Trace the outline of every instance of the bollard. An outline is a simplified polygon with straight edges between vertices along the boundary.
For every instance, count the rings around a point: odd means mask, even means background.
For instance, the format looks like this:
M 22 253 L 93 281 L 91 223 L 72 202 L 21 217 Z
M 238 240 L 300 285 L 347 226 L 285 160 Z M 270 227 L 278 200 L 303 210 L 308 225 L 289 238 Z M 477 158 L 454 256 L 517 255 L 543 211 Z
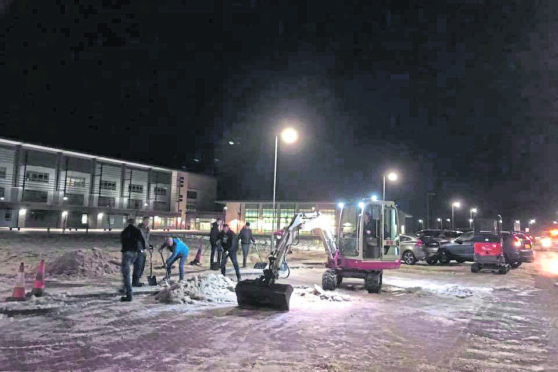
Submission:
M 86 233 L 88 233 L 88 225 L 86 228 Z
M 50 227 L 47 227 L 47 234 L 50 234 Z

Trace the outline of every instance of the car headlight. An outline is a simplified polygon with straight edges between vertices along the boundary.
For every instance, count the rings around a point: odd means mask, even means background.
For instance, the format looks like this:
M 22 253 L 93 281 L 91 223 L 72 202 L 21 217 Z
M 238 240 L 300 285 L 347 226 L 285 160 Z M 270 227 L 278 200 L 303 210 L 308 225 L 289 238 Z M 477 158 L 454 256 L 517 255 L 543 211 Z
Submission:
M 522 243 L 521 241 L 515 241 L 514 243 L 515 247 L 521 247 Z
M 552 240 L 549 238 L 544 238 L 542 239 L 541 240 L 541 245 L 546 248 L 547 248 L 551 247 L 552 243 Z

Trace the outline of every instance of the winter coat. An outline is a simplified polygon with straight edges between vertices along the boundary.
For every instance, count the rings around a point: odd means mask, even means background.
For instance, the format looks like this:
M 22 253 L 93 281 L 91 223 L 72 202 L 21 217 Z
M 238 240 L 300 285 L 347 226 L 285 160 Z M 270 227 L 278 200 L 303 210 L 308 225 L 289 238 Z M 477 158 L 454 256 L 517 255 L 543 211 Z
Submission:
M 226 233 L 223 231 L 221 231 L 218 237 L 218 241 L 220 241 L 222 246 L 225 251 L 234 252 L 236 248 L 236 244 L 235 243 L 236 237 L 234 233 L 230 230 Z
M 149 245 L 150 231 L 149 227 L 145 226 L 143 223 L 139 223 L 137 227 L 141 232 L 144 239 L 145 244 L 145 248 L 147 249 Z
M 121 233 L 121 239 L 122 247 L 121 252 L 131 251 L 132 252 L 141 252 L 145 246 L 145 242 L 141 232 L 138 228 L 131 224 L 129 224 Z
M 250 242 L 255 243 L 255 239 L 253 238 L 252 231 L 249 227 L 244 226 L 239 233 L 238 236 L 241 243 L 242 244 L 249 244 Z
M 172 252 L 171 256 L 167 259 L 167 262 L 172 262 L 175 258 L 179 256 L 183 256 L 187 257 L 189 253 L 189 247 L 183 242 L 179 239 L 177 238 L 173 238 L 173 243 Z
M 219 225 L 215 221 L 212 225 L 210 233 L 210 241 L 211 245 L 215 245 L 218 239 L 220 233 L 219 229 Z

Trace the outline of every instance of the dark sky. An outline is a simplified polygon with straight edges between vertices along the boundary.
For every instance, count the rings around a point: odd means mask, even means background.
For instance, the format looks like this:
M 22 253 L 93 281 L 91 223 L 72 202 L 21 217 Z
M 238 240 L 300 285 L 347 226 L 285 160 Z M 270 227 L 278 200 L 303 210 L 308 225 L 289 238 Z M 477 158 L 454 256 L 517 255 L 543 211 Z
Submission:
M 4 137 L 218 175 L 220 199 L 270 199 L 272 194 L 274 136 L 287 122 L 299 129 L 302 138 L 295 145 L 279 147 L 278 199 L 334 200 L 381 193 L 381 174 L 388 169 L 396 169 L 403 175 L 399 183 L 388 185 L 388 196 L 418 218 L 425 218 L 426 192 L 435 192 L 432 217 L 449 217 L 451 200 L 459 198 L 467 210 L 475 205 L 487 216 L 499 212 L 507 218 L 555 217 L 558 207 L 553 185 L 558 184 L 557 145 L 558 129 L 554 110 L 558 73 L 555 33 L 558 5 L 550 1 L 478 0 L 417 1 L 209 1 L 24 1 L 5 2 L 1 22 L 5 45 L 0 73 L 2 105 L 0 131 Z M 458 224 L 465 225 L 468 214 L 460 211 Z

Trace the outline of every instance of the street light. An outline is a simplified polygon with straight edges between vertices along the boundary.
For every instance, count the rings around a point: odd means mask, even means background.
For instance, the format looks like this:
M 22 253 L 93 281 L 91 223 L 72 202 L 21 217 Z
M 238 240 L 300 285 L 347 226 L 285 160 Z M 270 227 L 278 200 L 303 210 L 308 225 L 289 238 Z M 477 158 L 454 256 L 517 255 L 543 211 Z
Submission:
M 423 220 L 421 219 L 418 220 L 419 225 L 419 229 L 422 229 L 423 227 Z
M 451 226 L 452 230 L 455 230 L 454 215 L 454 209 L 456 208 L 460 208 L 460 202 L 453 202 L 451 205 L 452 209 Z
M 374 193 L 371 197 L 372 202 L 373 201 L 377 201 L 377 197 Z
M 275 148 L 274 169 L 274 173 L 273 196 L 273 207 L 272 230 L 276 229 L 275 228 L 276 208 L 275 209 L 276 189 L 277 170 L 278 148 L 278 142 L 279 138 L 276 134 L 275 139 Z M 281 138 L 285 143 L 290 144 L 294 143 L 298 138 L 298 134 L 296 130 L 292 128 L 286 128 L 280 134 Z
M 439 223 L 440 227 L 441 230 L 443 228 L 442 223 L 442 219 L 441 218 L 437 218 L 437 222 Z
M 383 201 L 387 200 L 385 198 L 386 191 L 385 193 L 386 185 L 386 176 L 387 178 L 388 180 L 392 182 L 396 181 L 398 179 L 398 175 L 394 172 L 390 172 L 386 175 L 384 173 L 383 180 L 383 190 L 382 199 Z
M 476 215 L 478 211 L 477 208 L 473 208 L 471 209 L 470 210 L 470 219 L 473 219 L 473 214 L 475 214 Z
M 447 217 L 446 222 L 448 222 L 448 225 L 452 226 L 450 225 L 451 221 L 450 218 L 448 218 Z
M 470 228 L 472 228 L 473 219 L 471 217 L 469 220 Z

